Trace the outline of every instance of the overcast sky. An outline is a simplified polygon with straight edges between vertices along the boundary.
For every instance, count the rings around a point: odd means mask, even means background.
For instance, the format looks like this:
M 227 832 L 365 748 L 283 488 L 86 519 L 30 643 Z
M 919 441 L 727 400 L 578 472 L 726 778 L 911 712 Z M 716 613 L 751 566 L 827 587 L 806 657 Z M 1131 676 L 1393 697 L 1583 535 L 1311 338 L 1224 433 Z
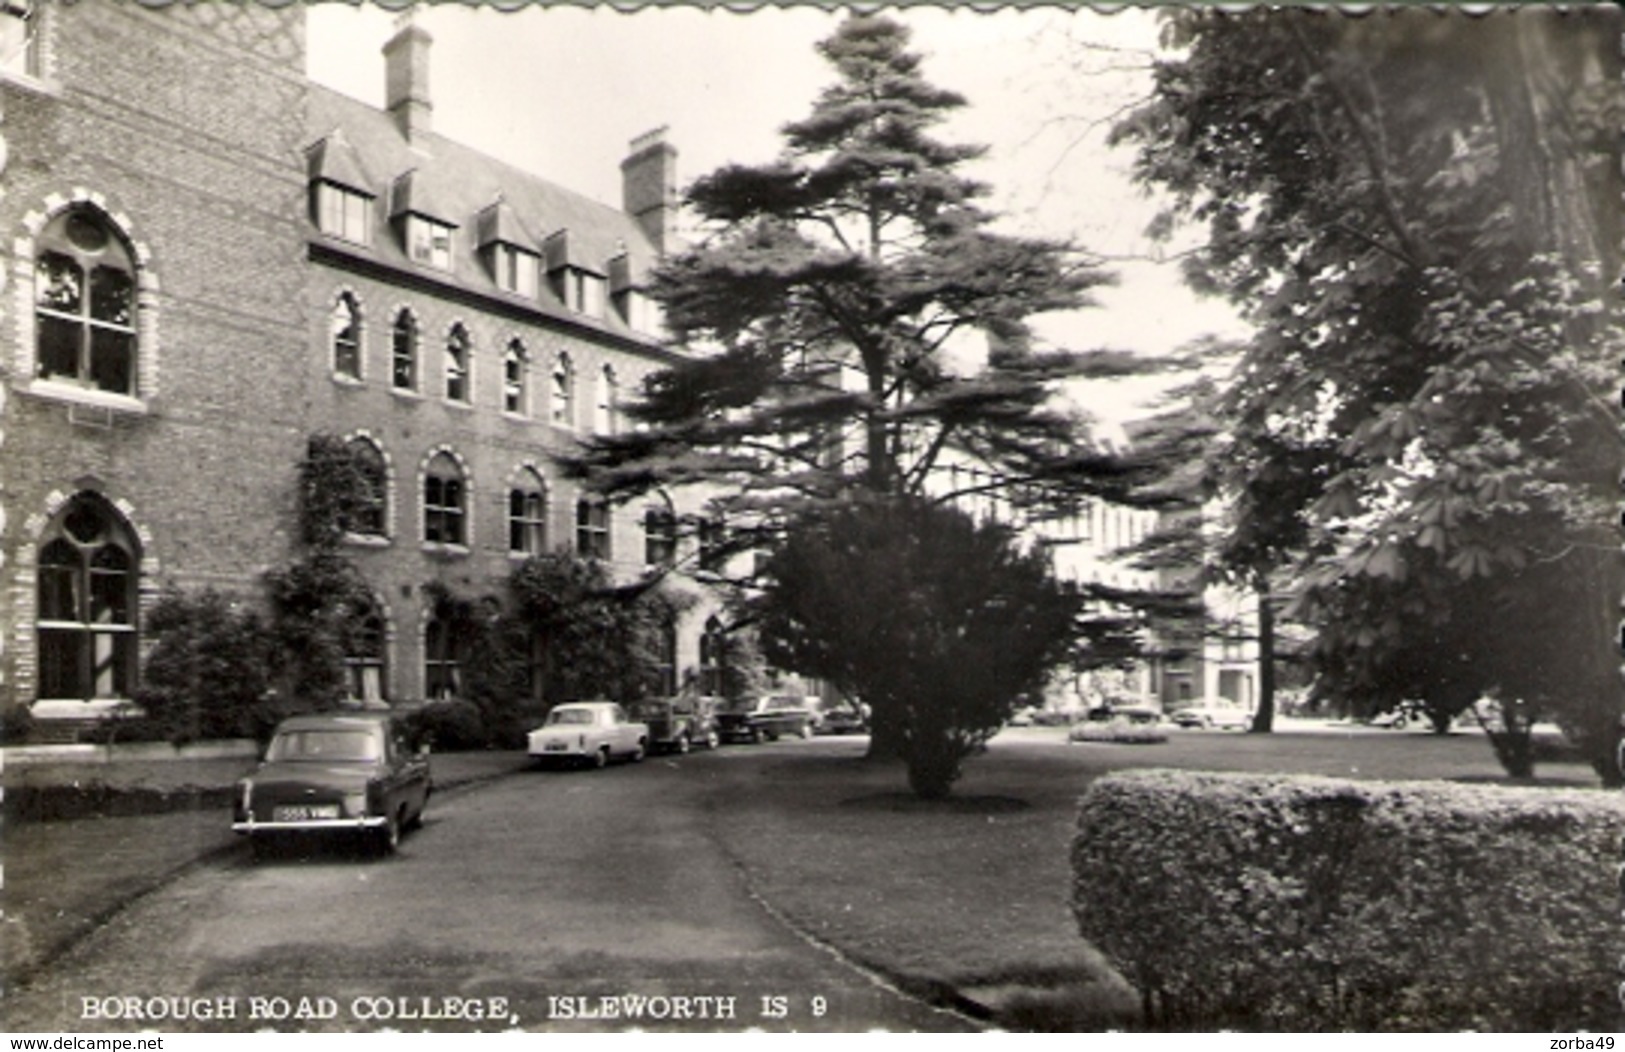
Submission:
M 510 12 L 446 4 L 417 7 L 414 18 L 433 35 L 430 82 L 434 130 L 609 204 L 620 205 L 620 163 L 633 136 L 663 125 L 678 151 L 681 184 L 728 162 L 767 162 L 780 151 L 779 127 L 807 114 L 819 90 L 834 80 L 834 71 L 812 48 L 835 27 L 839 16 L 814 8 L 766 8 L 748 14 L 659 7 L 625 14 L 608 8 L 531 8 Z M 983 13 L 927 8 L 892 12 L 912 29 L 927 80 L 965 95 L 970 104 L 938 131 L 944 140 L 987 144 L 990 155 L 970 172 L 992 186 L 991 203 L 1014 232 L 1067 239 L 1112 259 L 1121 281 L 1101 294 L 1102 307 L 1046 322 L 1042 329 L 1056 344 L 1078 348 L 1104 346 L 1161 353 L 1204 333 L 1235 336 L 1245 331 L 1223 304 L 1195 299 L 1178 283 L 1175 265 L 1136 261 L 1158 251 L 1142 233 L 1156 207 L 1126 178 L 1131 155 L 1103 144 L 1109 119 L 1147 91 L 1146 72 L 1158 36 L 1154 13 L 1127 9 L 1114 15 L 1048 9 Z M 309 9 L 309 74 L 314 80 L 380 107 L 384 93 L 382 49 L 399 15 L 372 5 L 318 4 Z M 1134 398 L 1125 394 L 1094 408 L 1103 416 L 1126 415 Z

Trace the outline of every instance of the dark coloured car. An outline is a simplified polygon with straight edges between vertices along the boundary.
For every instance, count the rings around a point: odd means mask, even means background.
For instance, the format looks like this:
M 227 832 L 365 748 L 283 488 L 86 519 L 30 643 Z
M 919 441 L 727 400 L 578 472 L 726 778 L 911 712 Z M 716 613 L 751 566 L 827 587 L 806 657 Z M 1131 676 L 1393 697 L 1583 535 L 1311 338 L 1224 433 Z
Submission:
M 813 727 L 814 733 L 828 735 L 859 734 L 868 733 L 868 720 L 864 707 L 854 703 L 842 701 L 822 708 Z
M 427 753 L 410 750 L 401 731 L 387 714 L 343 714 L 295 716 L 279 725 L 257 769 L 236 783 L 233 830 L 250 837 L 257 854 L 276 838 L 328 833 L 351 833 L 366 840 L 381 853 L 394 852 L 403 831 L 419 825 L 433 787 Z
M 717 730 L 723 740 L 752 742 L 771 741 L 787 734 L 807 738 L 812 734 L 812 713 L 807 709 L 804 697 L 788 695 L 771 695 L 753 699 L 741 699 L 723 704 L 716 712 Z
M 715 716 L 717 700 L 709 697 L 679 697 L 647 699 L 631 706 L 632 718 L 647 724 L 649 747 L 685 754 L 697 745 L 715 749 L 721 742 Z

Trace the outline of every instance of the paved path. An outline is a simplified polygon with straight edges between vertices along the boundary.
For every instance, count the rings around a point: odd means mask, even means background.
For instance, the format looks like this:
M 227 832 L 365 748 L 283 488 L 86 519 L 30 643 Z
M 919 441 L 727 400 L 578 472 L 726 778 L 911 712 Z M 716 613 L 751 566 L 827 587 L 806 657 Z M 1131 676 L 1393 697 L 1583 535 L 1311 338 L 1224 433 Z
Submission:
M 527 772 L 437 801 L 424 828 L 408 837 L 396 858 L 374 861 L 343 849 L 254 863 L 243 850 L 191 871 L 118 915 L 3 1001 L 6 1027 L 21 1031 L 121 1029 L 308 1029 L 445 1028 L 767 1030 L 966 1030 L 967 1022 L 893 992 L 793 932 L 751 894 L 742 877 L 706 835 L 704 801 L 748 785 L 754 766 L 726 750 L 592 772 Z M 130 1019 L 137 1013 L 211 1014 L 203 1019 Z

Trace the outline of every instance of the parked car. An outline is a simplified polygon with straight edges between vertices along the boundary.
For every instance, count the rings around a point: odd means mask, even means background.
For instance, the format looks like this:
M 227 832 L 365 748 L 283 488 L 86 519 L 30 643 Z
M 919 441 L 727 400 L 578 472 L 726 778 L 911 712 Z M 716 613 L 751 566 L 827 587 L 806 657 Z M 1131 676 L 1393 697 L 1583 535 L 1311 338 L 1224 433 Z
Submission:
M 1159 724 L 1163 718 L 1163 712 L 1149 706 L 1108 704 L 1089 709 L 1086 718 L 1086 722 L 1109 722 L 1120 719 L 1133 724 Z
M 1026 727 L 1034 725 L 1038 709 L 1031 706 L 1026 706 L 1016 710 L 1006 722 L 1009 727 Z
M 828 735 L 859 734 L 868 732 L 868 717 L 864 706 L 858 703 L 841 701 L 822 708 L 818 713 L 813 729 L 814 734 Z
M 527 735 L 527 752 L 539 764 L 576 763 L 601 768 L 617 757 L 640 763 L 645 758 L 650 738 L 647 724 L 630 719 L 621 705 L 609 701 L 597 700 L 563 704 L 553 707 L 543 725 Z
M 1373 715 L 1367 722 L 1370 726 L 1402 730 L 1414 722 L 1429 722 L 1426 710 L 1421 701 L 1406 700 L 1390 710 Z
M 351 832 L 368 839 L 381 853 L 394 852 L 403 831 L 419 825 L 433 788 L 427 750 L 411 751 L 400 728 L 385 714 L 360 713 L 295 716 L 279 724 L 258 767 L 235 784 L 233 831 L 249 836 L 257 854 L 275 837 L 326 832 Z
M 1253 716 L 1250 711 L 1237 704 L 1217 701 L 1204 702 L 1200 701 L 1177 709 L 1169 714 L 1169 719 L 1177 725 L 1183 727 L 1248 729 L 1251 725 Z
M 706 697 L 678 697 L 647 699 L 632 705 L 631 719 L 643 722 L 648 728 L 648 740 L 650 748 L 686 753 L 695 745 L 714 749 L 721 743 L 715 717 L 717 699 Z
M 717 728 L 723 740 L 759 742 L 775 740 L 784 735 L 796 735 L 803 738 L 811 737 L 812 730 L 812 716 L 801 697 L 789 695 L 770 695 L 751 699 L 742 699 L 724 704 L 716 713 Z

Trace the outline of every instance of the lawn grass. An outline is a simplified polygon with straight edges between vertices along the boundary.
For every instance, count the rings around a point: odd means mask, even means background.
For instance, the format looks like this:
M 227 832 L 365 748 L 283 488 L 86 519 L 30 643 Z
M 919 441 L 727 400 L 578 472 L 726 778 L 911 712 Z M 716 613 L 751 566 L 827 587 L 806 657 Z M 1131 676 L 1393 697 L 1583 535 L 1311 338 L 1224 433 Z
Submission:
M 931 804 L 908 796 L 902 765 L 865 761 L 861 739 L 790 746 L 742 793 L 738 788 L 712 801 L 714 835 L 745 872 L 754 890 L 808 934 L 915 991 L 982 1012 L 995 1024 L 1013 1029 L 1076 1030 L 1134 1027 L 1139 1003 L 1129 987 L 1077 933 L 1070 910 L 1069 848 L 1078 798 L 1093 779 L 1109 771 L 1133 767 L 1302 773 L 1376 779 L 1444 778 L 1480 782 L 1505 781 L 1487 745 L 1478 734 L 1435 735 L 1357 731 L 1253 735 L 1207 731 L 1171 732 L 1168 743 L 1131 748 L 1111 743 L 1066 743 L 1064 727 L 1007 731 L 969 762 L 951 800 Z M 1595 786 L 1598 780 L 1583 764 L 1548 764 L 1540 771 L 1545 784 Z

